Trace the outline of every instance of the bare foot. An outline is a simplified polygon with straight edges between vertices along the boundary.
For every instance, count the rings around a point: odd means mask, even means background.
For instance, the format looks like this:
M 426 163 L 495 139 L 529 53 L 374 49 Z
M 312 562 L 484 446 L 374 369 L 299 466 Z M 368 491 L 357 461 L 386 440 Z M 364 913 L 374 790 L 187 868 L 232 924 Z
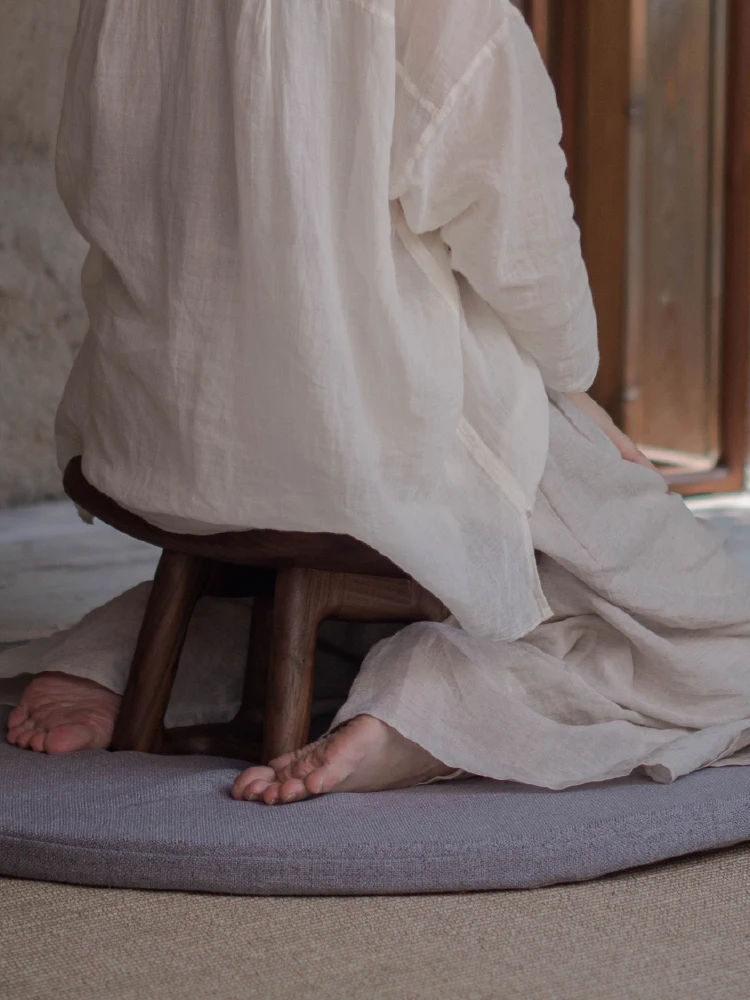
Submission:
M 44 672 L 35 677 L 24 691 L 20 704 L 9 716 L 8 723 L 7 741 L 20 747 L 51 754 L 59 754 L 86 749 L 104 749 L 110 744 L 121 697 L 93 681 L 58 672 Z
M 267 767 L 250 767 L 237 777 L 232 788 L 232 796 L 238 800 L 260 800 L 270 805 L 300 801 L 310 796 L 333 792 L 365 792 L 407 787 L 451 773 L 452 769 L 444 765 L 416 743 L 411 741 L 383 722 L 369 715 L 359 715 L 333 733 L 301 749 L 278 758 Z

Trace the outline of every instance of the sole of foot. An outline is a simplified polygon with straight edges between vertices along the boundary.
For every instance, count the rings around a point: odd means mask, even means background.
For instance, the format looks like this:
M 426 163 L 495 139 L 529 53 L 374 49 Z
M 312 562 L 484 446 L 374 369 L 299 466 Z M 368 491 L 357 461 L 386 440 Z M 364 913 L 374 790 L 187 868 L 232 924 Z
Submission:
M 35 677 L 26 688 L 19 704 L 11 713 L 8 720 L 7 742 L 18 747 L 51 754 L 62 754 L 87 749 L 104 749 L 110 744 L 120 702 L 120 696 L 93 681 L 59 672 L 44 672 Z
M 452 770 L 423 749 L 377 718 L 361 714 L 332 733 L 300 750 L 284 755 L 270 762 L 269 766 L 248 768 L 237 777 L 232 788 L 232 795 L 235 800 L 258 801 L 270 805 L 297 802 L 310 797 L 333 792 L 367 792 L 409 787 L 434 778 L 448 775 Z

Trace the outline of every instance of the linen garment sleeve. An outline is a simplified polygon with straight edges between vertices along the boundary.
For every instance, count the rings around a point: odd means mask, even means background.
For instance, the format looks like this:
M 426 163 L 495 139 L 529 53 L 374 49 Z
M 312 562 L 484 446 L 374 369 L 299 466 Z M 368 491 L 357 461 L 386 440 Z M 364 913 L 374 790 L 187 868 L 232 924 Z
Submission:
M 395 188 L 409 227 L 417 234 L 439 231 L 451 252 L 451 265 L 497 313 L 517 346 L 535 359 L 547 388 L 561 392 L 587 391 L 596 376 L 599 360 L 596 317 L 566 176 L 565 158 L 560 145 L 562 130 L 554 89 L 533 38 L 522 17 L 510 8 L 500 28 L 476 55 L 421 134 Z

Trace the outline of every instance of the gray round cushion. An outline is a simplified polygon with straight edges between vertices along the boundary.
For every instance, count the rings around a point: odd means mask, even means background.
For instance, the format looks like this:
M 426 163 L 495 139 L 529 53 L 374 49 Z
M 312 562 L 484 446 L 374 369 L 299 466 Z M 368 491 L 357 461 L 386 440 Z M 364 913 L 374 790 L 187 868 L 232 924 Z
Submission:
M 228 791 L 242 763 L 209 757 L 169 757 L 97 751 L 54 757 L 0 745 L 0 874 L 94 885 L 247 894 L 357 894 L 443 892 L 533 887 L 592 878 L 611 872 L 750 839 L 750 767 L 710 768 L 666 786 L 636 777 L 557 793 L 479 779 L 381 793 L 333 795 L 282 807 L 233 802 Z

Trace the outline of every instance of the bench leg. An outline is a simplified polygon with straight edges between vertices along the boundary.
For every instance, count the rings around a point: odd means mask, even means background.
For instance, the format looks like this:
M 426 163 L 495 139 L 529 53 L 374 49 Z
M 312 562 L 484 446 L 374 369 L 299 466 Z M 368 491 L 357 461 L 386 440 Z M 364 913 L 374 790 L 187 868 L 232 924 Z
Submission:
M 171 550 L 164 550 L 158 565 L 117 720 L 112 743 L 112 749 L 154 752 L 160 751 L 163 734 L 163 723 L 186 634 L 195 604 L 204 592 L 209 580 L 212 564 L 210 560 Z
M 331 607 L 331 583 L 335 574 L 307 569 L 288 569 L 278 571 L 274 603 L 273 628 L 267 690 L 263 753 L 265 763 L 283 754 L 302 747 L 308 740 L 312 708 L 314 673 L 318 628 Z

